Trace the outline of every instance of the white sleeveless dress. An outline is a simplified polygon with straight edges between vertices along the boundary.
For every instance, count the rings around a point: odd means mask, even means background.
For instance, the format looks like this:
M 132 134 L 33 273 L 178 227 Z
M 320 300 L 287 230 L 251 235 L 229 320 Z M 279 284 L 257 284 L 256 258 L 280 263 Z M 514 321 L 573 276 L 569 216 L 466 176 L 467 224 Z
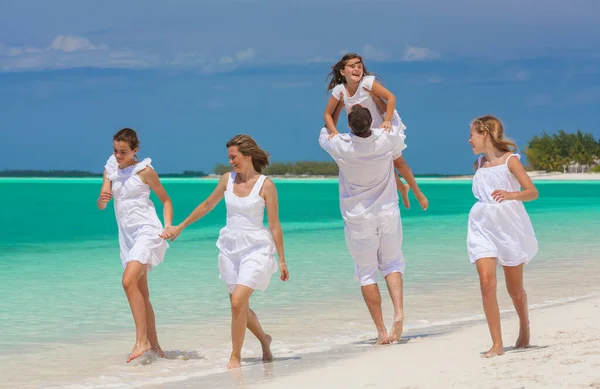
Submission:
M 159 236 L 163 229 L 163 225 L 158 217 L 153 203 L 150 199 L 151 188 L 143 182 L 137 173 L 148 167 L 152 168 L 151 159 L 147 158 L 136 164 L 123 169 L 119 168 L 116 159 L 113 154 L 107 161 L 105 167 L 107 177 L 112 183 L 112 191 L 115 212 L 119 233 L 120 254 L 123 267 L 125 268 L 128 262 L 135 261 L 146 264 L 149 271 L 163 261 L 166 250 L 169 246 L 167 242 Z
M 278 268 L 275 257 L 276 249 L 270 230 L 264 226 L 264 212 L 266 205 L 264 200 L 259 194 L 266 177 L 262 175 L 258 178 L 250 194 L 245 197 L 237 197 L 233 191 L 236 173 L 231 171 L 224 197 L 226 202 L 227 214 L 226 226 L 220 230 L 220 234 L 216 244 L 220 251 L 218 259 L 220 277 L 228 286 L 229 292 L 232 293 L 236 284 L 244 285 L 253 289 L 264 291 L 268 287 L 272 275 Z
M 375 102 L 368 92 L 364 89 L 372 90 L 373 83 L 375 80 L 375 76 L 365 75 L 359 83 L 356 93 L 352 96 L 348 96 L 348 93 L 344 84 L 338 84 L 332 91 L 332 96 L 339 100 L 340 100 L 342 92 L 344 95 L 344 104 L 347 115 L 350 111 L 351 107 L 356 104 L 360 104 L 369 109 L 373 120 L 371 128 L 379 128 L 385 119 L 383 114 L 379 110 Z
M 481 166 L 482 157 L 480 156 L 478 162 L 478 168 L 473 178 L 472 191 L 477 200 L 469 213 L 467 244 L 470 261 L 474 264 L 478 259 L 489 257 L 496 258 L 499 264 L 505 266 L 516 266 L 529 263 L 538 251 L 538 243 L 529 217 L 522 201 L 514 200 L 504 201 L 500 204 L 494 200 L 491 195 L 495 190 L 503 190 L 512 192 L 521 191 L 519 182 L 509 169 L 508 164 L 509 159 L 514 156 L 520 159 L 520 154 L 511 154 L 504 164 L 485 168 Z

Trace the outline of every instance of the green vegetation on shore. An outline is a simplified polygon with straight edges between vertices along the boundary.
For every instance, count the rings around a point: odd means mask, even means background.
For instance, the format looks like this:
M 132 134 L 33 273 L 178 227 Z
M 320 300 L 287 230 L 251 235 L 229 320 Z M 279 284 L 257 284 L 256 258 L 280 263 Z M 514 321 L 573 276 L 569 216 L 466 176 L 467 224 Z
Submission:
M 531 168 L 537 170 L 567 172 L 579 172 L 600 171 L 600 140 L 596 139 L 591 133 L 584 133 L 579 130 L 575 133 L 567 133 L 562 130 L 560 130 L 551 135 L 545 132 L 530 139 L 524 152 Z
M 289 162 L 285 163 L 281 162 L 273 162 L 267 167 L 265 169 L 263 173 L 267 175 L 278 176 L 283 176 L 287 175 L 298 176 L 306 175 L 313 176 L 338 176 L 338 167 L 336 163 L 332 161 L 299 161 L 297 162 Z M 231 171 L 231 167 L 227 164 L 218 164 L 213 167 L 213 172 L 218 175 Z

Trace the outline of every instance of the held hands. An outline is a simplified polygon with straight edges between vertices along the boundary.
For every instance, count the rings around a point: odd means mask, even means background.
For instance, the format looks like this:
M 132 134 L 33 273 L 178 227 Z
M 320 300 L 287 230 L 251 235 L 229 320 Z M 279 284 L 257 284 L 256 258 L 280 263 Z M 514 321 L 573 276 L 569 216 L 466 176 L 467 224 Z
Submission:
M 285 282 L 286 281 L 289 279 L 289 271 L 285 262 L 280 260 L 279 264 L 280 274 L 280 279 Z
M 164 239 L 173 241 L 178 237 L 182 230 L 183 229 L 178 226 L 169 226 L 164 229 L 164 230 L 159 236 Z
M 516 196 L 516 192 L 509 192 L 502 190 L 495 190 L 491 195 L 494 200 L 500 203 L 507 200 L 515 200 Z

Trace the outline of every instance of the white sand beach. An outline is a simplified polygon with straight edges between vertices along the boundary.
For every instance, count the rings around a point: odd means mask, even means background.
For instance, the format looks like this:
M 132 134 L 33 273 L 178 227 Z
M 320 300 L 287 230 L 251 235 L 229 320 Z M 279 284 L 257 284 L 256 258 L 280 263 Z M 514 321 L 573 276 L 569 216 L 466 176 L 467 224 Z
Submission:
M 516 338 L 518 326 L 516 314 L 503 318 L 503 336 L 506 351 L 505 355 L 489 359 L 480 358 L 480 353 L 488 349 L 491 344 L 486 322 L 481 322 L 443 335 L 423 337 L 416 336 L 405 339 L 403 343 L 387 346 L 376 346 L 368 352 L 346 359 L 339 360 L 318 368 L 282 376 L 264 383 L 246 387 L 261 389 L 276 389 L 335 388 L 412 389 L 475 388 L 479 389 L 600 388 L 600 296 L 596 296 L 574 302 L 531 311 L 531 349 L 514 350 L 510 347 Z

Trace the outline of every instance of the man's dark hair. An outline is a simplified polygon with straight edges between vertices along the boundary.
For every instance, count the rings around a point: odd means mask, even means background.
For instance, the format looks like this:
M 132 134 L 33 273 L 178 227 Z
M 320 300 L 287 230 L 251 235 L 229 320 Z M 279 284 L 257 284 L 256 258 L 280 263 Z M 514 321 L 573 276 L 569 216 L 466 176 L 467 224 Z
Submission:
M 372 117 L 370 111 L 366 108 L 359 105 L 352 106 L 350 114 L 348 116 L 348 123 L 353 132 L 358 135 L 363 134 L 370 130 L 372 122 Z

